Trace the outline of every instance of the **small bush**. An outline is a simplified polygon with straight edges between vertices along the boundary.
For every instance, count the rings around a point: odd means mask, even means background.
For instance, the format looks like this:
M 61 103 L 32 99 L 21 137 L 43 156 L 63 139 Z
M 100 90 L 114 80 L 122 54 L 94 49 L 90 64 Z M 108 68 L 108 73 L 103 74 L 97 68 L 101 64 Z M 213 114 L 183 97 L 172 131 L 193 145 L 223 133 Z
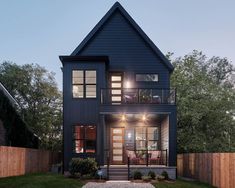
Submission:
M 142 173 L 140 171 L 136 170 L 135 172 L 134 170 L 133 177 L 135 179 L 141 179 L 142 175 Z
M 165 179 L 168 180 L 169 178 L 168 173 L 165 171 L 164 171 L 161 173 L 162 177 L 163 175 Z
M 151 178 L 151 179 L 155 179 L 156 175 L 154 171 L 149 171 L 148 174 L 148 176 L 152 177 Z
M 149 182 L 151 179 L 151 177 L 149 176 L 142 176 L 142 180 L 146 182 Z
M 96 171 L 97 171 L 97 164 L 95 160 L 96 159 L 90 158 L 83 159 L 81 158 L 73 158 L 70 163 L 69 170 L 72 175 L 75 175 L 76 173 L 80 173 L 81 176 L 89 174 L 89 175 L 94 176 Z
M 164 180 L 165 178 L 165 177 L 161 175 L 157 175 L 157 180 L 160 181 Z

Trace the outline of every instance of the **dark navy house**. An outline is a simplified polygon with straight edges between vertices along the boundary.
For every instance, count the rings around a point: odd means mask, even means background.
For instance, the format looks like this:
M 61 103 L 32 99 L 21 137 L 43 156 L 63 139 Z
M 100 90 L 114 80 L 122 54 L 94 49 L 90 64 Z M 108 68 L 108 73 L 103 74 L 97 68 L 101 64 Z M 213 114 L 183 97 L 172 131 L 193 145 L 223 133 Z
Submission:
M 104 171 L 105 175 L 112 179 L 119 178 L 115 176 L 126 176 L 128 165 L 130 171 L 137 168 L 144 171 L 151 169 L 159 173 L 164 170 L 168 172 L 171 178 L 175 178 L 176 170 L 176 105 L 175 90 L 170 87 L 170 76 L 173 70 L 173 66 L 124 9 L 117 1 L 113 6 L 74 51 L 68 56 L 59 56 L 63 66 L 63 99 L 64 103 L 63 107 L 64 131 L 64 170 L 68 171 L 70 160 L 75 157 L 80 157 L 84 158 L 89 157 L 95 158 Z M 120 174 L 118 174 L 117 167 L 119 167 Z

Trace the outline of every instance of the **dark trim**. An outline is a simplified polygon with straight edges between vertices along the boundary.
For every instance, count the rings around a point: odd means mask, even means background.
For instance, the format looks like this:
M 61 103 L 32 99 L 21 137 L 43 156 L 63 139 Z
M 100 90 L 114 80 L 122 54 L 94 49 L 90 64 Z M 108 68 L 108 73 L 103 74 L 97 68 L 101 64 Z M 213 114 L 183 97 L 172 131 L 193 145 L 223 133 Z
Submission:
M 109 62 L 109 57 L 107 56 L 59 56 L 59 58 L 62 63 L 62 64 L 68 62 L 80 61 L 91 62 L 102 62 L 106 63 Z

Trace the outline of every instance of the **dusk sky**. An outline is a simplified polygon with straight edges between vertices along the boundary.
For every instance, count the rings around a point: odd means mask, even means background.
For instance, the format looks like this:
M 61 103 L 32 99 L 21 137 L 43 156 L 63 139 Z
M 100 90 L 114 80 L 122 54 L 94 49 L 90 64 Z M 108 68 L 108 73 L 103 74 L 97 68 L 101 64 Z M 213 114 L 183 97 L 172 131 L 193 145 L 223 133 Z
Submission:
M 35 0 L 0 0 L 0 63 L 6 60 L 14 62 L 18 64 L 32 63 L 36 63 L 56 73 L 56 80 L 61 90 L 62 82 L 61 64 L 58 57 L 60 55 L 70 55 L 83 39 L 111 7 L 116 2 L 114 0 Z M 176 1 L 168 0 L 119 0 L 121 4 L 149 37 L 164 54 L 169 51 L 174 53 L 176 57 L 185 55 L 195 49 L 202 51 L 209 57 L 214 56 L 227 57 L 235 65 L 235 0 L 199 0 L 195 1 L 189 0 L 180 0 Z

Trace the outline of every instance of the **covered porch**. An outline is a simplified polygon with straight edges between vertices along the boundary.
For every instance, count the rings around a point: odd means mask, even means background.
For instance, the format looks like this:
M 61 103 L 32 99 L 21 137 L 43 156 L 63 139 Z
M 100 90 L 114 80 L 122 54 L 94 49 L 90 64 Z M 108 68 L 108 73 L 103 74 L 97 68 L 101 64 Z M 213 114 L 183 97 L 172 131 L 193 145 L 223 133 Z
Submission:
M 169 146 L 169 114 L 165 113 L 164 114 L 132 113 L 128 113 L 122 114 L 119 113 L 115 114 L 108 114 L 104 116 L 105 131 L 106 133 L 104 137 L 104 150 L 105 152 L 103 156 L 104 165 L 111 166 L 118 166 L 122 167 L 127 165 L 134 166 L 148 166 L 168 166 Z

